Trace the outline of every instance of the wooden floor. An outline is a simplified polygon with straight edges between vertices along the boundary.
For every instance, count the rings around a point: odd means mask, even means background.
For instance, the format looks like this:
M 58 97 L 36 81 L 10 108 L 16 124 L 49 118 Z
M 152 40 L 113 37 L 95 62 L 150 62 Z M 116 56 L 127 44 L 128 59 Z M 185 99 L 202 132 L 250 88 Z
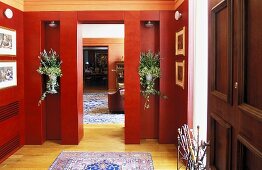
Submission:
M 0 169 L 47 169 L 52 163 L 59 154 L 61 152 L 64 150 L 71 151 L 102 151 L 125 152 L 151 152 L 155 169 L 156 170 L 175 170 L 177 165 L 176 158 L 176 149 L 175 145 L 171 144 L 166 145 L 158 144 L 156 140 L 143 140 L 140 145 L 124 145 L 124 129 L 123 125 L 85 125 L 85 134 L 82 140 L 79 145 L 62 145 L 58 144 L 54 141 L 48 141 L 41 145 L 26 145 L 19 150 L 0 165 Z

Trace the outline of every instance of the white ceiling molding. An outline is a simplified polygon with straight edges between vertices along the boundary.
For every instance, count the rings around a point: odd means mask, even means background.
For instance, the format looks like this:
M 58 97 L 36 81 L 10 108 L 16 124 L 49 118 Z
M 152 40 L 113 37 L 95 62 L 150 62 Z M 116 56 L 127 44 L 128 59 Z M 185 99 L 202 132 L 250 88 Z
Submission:
M 2 2 L 17 9 L 21 11 L 24 11 L 24 1 L 22 0 L 1 0 L 1 2 Z
M 135 11 L 142 10 L 176 10 L 185 0 L 107 0 L 101 0 L 97 1 L 93 0 L 62 0 L 64 1 L 58 0 L 0 0 L 4 3 L 22 11 L 85 11 L 90 10 L 88 11 L 109 10 L 119 10 L 123 11 L 130 10 L 137 10 Z

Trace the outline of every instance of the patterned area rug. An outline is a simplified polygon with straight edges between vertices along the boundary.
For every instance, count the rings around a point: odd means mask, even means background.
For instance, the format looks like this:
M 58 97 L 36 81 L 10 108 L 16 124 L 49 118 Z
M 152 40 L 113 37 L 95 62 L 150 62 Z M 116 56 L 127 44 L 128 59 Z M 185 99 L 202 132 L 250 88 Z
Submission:
M 116 113 L 111 114 L 109 113 L 108 106 L 108 99 L 107 92 L 101 92 L 99 93 L 88 93 L 84 94 L 83 100 L 84 104 L 83 103 L 84 111 L 84 123 L 87 124 L 112 124 L 119 123 L 123 124 L 125 120 L 123 119 L 125 118 L 124 114 L 114 114 Z
M 132 152 L 66 152 L 64 151 L 58 156 L 54 162 L 50 167 L 49 170 L 62 170 L 66 169 L 79 170 L 154 170 L 152 158 L 150 153 Z

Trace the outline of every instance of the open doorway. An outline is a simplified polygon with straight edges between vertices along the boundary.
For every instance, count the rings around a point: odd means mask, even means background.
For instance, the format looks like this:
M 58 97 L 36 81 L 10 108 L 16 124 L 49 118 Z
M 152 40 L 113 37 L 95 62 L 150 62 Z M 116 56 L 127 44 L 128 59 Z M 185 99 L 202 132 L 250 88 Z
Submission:
M 82 24 L 83 48 L 83 92 L 84 120 L 84 124 L 124 124 L 124 96 L 122 95 L 124 90 L 124 24 Z
M 107 91 L 108 89 L 108 47 L 94 46 L 85 46 L 87 47 L 83 47 L 83 66 L 84 70 L 83 71 L 84 93 L 100 91 Z

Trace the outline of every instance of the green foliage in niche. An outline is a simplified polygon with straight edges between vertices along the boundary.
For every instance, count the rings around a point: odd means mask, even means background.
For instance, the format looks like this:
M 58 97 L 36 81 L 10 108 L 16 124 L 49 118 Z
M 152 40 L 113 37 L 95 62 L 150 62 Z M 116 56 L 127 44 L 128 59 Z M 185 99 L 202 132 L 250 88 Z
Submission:
M 144 108 L 147 109 L 150 107 L 149 103 L 149 99 L 150 95 L 160 95 L 160 90 L 159 92 L 156 88 L 155 90 L 155 80 L 160 77 L 160 57 L 158 53 L 154 53 L 150 51 L 146 51 L 148 52 L 142 52 L 140 56 L 139 74 L 140 78 L 140 84 L 142 87 L 141 94 L 145 97 L 146 101 L 145 100 Z

